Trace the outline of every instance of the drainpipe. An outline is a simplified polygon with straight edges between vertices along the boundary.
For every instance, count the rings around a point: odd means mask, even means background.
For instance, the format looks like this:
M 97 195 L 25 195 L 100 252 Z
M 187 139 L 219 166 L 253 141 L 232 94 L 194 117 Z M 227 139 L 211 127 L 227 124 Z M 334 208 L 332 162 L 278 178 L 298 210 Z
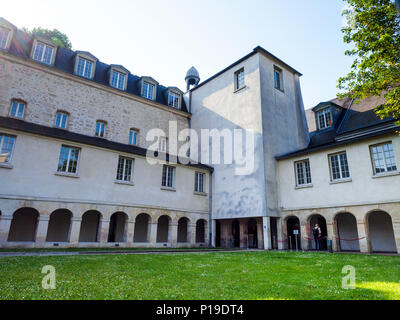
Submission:
M 213 195 L 212 197 L 213 191 L 212 184 L 213 172 L 211 171 L 209 175 L 209 246 L 212 247 L 213 245 L 213 232 L 216 230 L 213 230 L 212 208 L 212 201 Z

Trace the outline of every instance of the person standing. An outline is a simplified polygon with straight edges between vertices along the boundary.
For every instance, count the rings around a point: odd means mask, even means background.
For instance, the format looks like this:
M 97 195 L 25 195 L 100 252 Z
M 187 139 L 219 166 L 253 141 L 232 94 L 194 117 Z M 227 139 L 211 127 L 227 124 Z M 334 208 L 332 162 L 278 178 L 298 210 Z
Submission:
M 314 228 L 312 230 L 313 235 L 313 239 L 315 243 L 315 246 L 317 251 L 321 250 L 321 238 L 322 234 L 321 229 L 317 223 Z

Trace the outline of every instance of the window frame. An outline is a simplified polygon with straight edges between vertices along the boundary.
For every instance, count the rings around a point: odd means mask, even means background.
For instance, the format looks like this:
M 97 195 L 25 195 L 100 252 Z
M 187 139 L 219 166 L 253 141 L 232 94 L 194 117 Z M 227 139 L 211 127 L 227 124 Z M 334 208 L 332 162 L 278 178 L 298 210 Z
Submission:
M 53 44 L 50 43 L 50 42 L 40 38 L 41 39 L 35 38 L 32 48 L 31 57 L 32 60 L 45 65 L 53 65 L 55 59 L 57 47 Z M 42 54 L 40 60 L 36 59 L 35 58 L 38 44 L 40 44 L 44 46 Z M 51 48 L 52 50 L 49 62 L 48 63 L 44 61 L 43 60 L 46 54 L 46 47 Z
M 372 164 L 373 175 L 376 176 L 380 176 L 389 175 L 395 173 L 397 173 L 399 169 L 397 163 L 396 159 L 396 155 L 392 141 L 384 141 L 386 142 L 382 142 L 375 144 L 369 146 L 370 152 L 370 156 Z M 376 169 L 376 165 L 373 152 L 373 148 L 378 148 L 376 147 L 381 147 L 382 149 L 383 160 L 385 168 L 385 172 L 380 172 L 378 173 Z M 395 170 L 388 171 L 387 168 L 387 161 L 384 149 L 382 147 L 386 145 L 391 145 L 392 149 L 388 151 L 392 151 L 393 155 Z
M 9 117 L 17 119 L 24 119 L 25 117 L 26 112 L 27 104 L 24 100 L 16 99 L 12 99 L 11 101 L 9 113 Z M 22 116 L 20 117 L 16 115 L 12 115 L 12 112 L 14 103 L 18 103 L 17 114 L 21 104 L 23 105 L 23 109 Z
M 154 83 L 147 80 L 142 80 L 141 96 L 146 99 L 154 101 L 155 100 L 156 88 L 157 85 Z M 153 96 L 149 97 L 149 88 L 152 87 L 152 95 Z M 146 91 L 147 95 L 143 94 L 145 93 L 145 86 L 147 86 L 147 87 Z
M 282 92 L 284 92 L 283 71 L 280 67 L 274 66 L 274 88 Z M 277 79 L 279 80 L 279 86 L 277 86 Z M 278 78 L 277 78 L 277 74 L 280 77 Z
M 107 122 L 103 120 L 97 120 L 96 122 L 95 133 L 95 137 L 101 138 L 105 139 L 106 137 L 107 132 L 106 128 L 107 126 Z M 98 127 L 99 123 L 101 125 L 103 125 L 103 134 L 102 136 L 98 134 Z
M 316 112 L 316 118 L 317 126 L 318 130 L 324 130 L 333 127 L 333 116 L 332 111 L 329 106 Z M 326 125 L 322 128 L 321 126 L 320 117 L 321 113 L 324 117 L 324 125 Z M 327 118 L 327 115 L 329 115 L 330 119 L 330 124 Z
M 205 180 L 206 174 L 202 172 L 196 171 L 195 172 L 194 190 L 197 193 L 205 194 L 206 193 L 205 188 Z M 201 175 L 201 177 L 203 178 L 199 179 Z M 201 184 L 200 183 L 201 180 Z M 200 187 L 201 186 L 201 189 Z
M 4 29 L 7 33 L 7 36 L 4 43 L 4 47 L 1 46 L 1 41 L 0 44 L 0 50 L 4 51 L 8 51 L 11 41 L 13 34 L 13 29 L 6 26 L 2 24 L 0 25 L 0 29 Z
M 0 154 L 1 154 L 4 142 L 4 137 L 13 138 L 13 143 L 10 153 L 5 162 L 0 162 L 0 167 L 5 166 L 7 167 L 11 166 L 14 153 L 15 146 L 16 144 L 17 136 L 10 134 L 2 132 L 0 132 Z
M 74 176 L 78 176 L 81 154 L 82 149 L 81 148 L 69 145 L 62 144 L 61 147 L 58 161 L 56 174 L 61 175 Z M 63 148 L 68 148 L 69 150 L 68 154 L 67 165 L 65 171 L 60 171 L 60 165 L 61 155 Z M 68 172 L 69 166 L 70 168 L 71 153 L 73 149 L 78 152 L 78 154 L 76 162 L 76 167 L 75 172 Z
M 161 186 L 162 188 L 171 189 L 175 189 L 175 172 L 176 168 L 172 166 L 167 165 L 163 165 L 162 170 L 162 181 Z M 169 184 L 168 172 L 172 172 L 171 181 L 171 187 Z M 165 178 L 164 176 L 165 173 Z
M 328 155 L 328 159 L 330 171 L 330 176 L 331 182 L 334 182 L 347 181 L 351 180 L 351 175 L 349 163 L 346 151 L 341 151 L 339 152 L 334 153 Z M 332 159 L 335 157 L 337 157 L 339 171 L 338 172 L 340 176 L 339 178 L 334 178 L 334 174 L 333 170 Z M 347 166 L 347 168 L 348 177 L 344 177 L 343 174 L 343 169 L 347 169 L 342 166 Z M 344 164 L 343 165 L 341 155 L 345 155 L 346 159 L 345 158 L 346 163 Z
M 60 110 L 59 109 L 56 113 L 55 121 L 54 126 L 56 128 L 66 130 L 68 129 L 69 119 L 70 116 L 68 112 Z M 60 114 L 66 116 L 65 123 L 65 127 L 59 126 L 57 125 L 58 119 L 58 115 Z M 61 122 L 62 124 L 62 121 Z
M 127 84 L 129 72 L 126 70 L 118 66 L 113 66 L 115 67 L 111 67 L 110 71 L 109 80 L 109 85 L 113 88 L 118 90 L 125 91 L 127 88 Z M 118 74 L 116 82 L 117 82 L 117 86 L 114 86 L 113 83 L 114 73 Z M 121 89 L 118 85 L 120 82 L 122 75 L 124 78 L 124 79 L 122 87 Z
M 95 62 L 82 56 L 77 55 L 76 69 L 75 74 L 81 77 L 88 79 L 92 79 L 93 77 L 95 65 Z M 83 61 L 83 63 L 82 74 L 79 73 L 80 66 L 80 62 Z M 86 75 L 88 70 L 87 71 L 89 63 L 91 65 L 90 70 L 90 75 L 88 76 Z
M 298 188 L 309 187 L 313 185 L 312 182 L 312 177 L 310 160 L 308 159 L 304 159 L 302 160 L 296 161 L 294 162 L 295 178 L 295 184 L 296 188 Z M 303 164 L 304 165 L 302 169 L 303 169 L 303 174 L 305 174 L 304 178 L 303 176 L 304 181 L 303 185 L 299 183 L 299 177 L 298 166 L 299 164 Z M 309 181 L 307 175 L 307 170 L 306 163 L 308 163 L 309 177 Z
M 238 70 L 234 72 L 234 91 L 238 91 L 246 87 L 245 76 L 245 68 L 243 67 Z M 242 85 L 240 87 L 239 79 L 240 81 L 239 77 L 242 73 L 243 75 L 241 81 L 242 81 Z
M 138 146 L 139 130 L 135 128 L 131 128 L 129 131 L 129 145 L 136 146 Z M 133 131 L 136 135 L 135 139 L 135 143 L 132 143 L 131 138 L 131 134 Z
M 119 156 L 118 159 L 117 168 L 117 172 L 115 181 L 118 183 L 133 184 L 134 178 L 133 180 L 134 168 L 135 159 L 123 156 Z M 128 161 L 131 161 L 129 177 L 130 177 L 129 180 L 125 180 L 126 172 L 125 173 L 126 167 L 126 165 Z M 123 162 L 123 170 L 121 174 L 122 175 L 122 179 L 119 179 L 119 171 L 121 159 Z
M 179 93 L 175 91 L 169 90 L 168 95 L 168 106 L 178 110 L 181 110 L 182 102 L 182 95 Z M 172 97 L 174 96 L 176 97 L 172 102 L 172 105 L 170 102 L 170 98 Z M 176 99 L 177 97 L 178 102 L 176 107 L 175 105 Z

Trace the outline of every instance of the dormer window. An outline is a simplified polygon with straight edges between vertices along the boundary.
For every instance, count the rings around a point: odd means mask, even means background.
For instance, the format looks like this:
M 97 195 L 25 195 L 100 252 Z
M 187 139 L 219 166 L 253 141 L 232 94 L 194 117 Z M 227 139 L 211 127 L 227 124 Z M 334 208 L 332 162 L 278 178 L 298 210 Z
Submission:
M 317 112 L 317 121 L 319 130 L 321 130 L 327 128 L 332 127 L 333 123 L 332 120 L 332 116 L 331 112 L 329 108 L 327 108 Z
M 112 72 L 112 76 L 111 85 L 115 88 L 122 90 L 124 90 L 125 76 L 125 75 L 119 72 L 113 70 Z
M 93 62 L 83 58 L 79 57 L 78 59 L 77 74 L 78 75 L 88 78 L 92 78 Z
M 142 93 L 142 97 L 152 100 L 154 100 L 155 85 L 145 81 L 143 82 Z
M 181 97 L 180 94 L 170 91 L 168 95 L 168 105 L 177 109 L 180 109 L 181 103 L 180 105 L 180 101 Z
M 54 58 L 55 47 L 50 45 L 46 43 L 35 39 L 33 48 L 32 59 L 39 62 L 49 65 L 53 64 Z
M 8 29 L 0 26 L 0 49 L 5 50 L 7 49 L 9 41 L 10 33 L 11 35 L 11 30 Z

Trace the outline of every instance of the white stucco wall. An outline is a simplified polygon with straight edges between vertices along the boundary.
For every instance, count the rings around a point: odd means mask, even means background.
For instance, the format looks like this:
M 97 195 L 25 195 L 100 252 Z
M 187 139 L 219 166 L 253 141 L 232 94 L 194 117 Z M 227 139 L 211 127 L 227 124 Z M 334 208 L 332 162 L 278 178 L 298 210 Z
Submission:
M 371 204 L 400 201 L 400 175 L 378 177 L 374 177 L 369 145 L 392 141 L 394 149 L 398 170 L 400 167 L 400 137 L 396 135 L 388 135 L 333 148 L 285 160 L 280 160 L 278 165 L 279 177 L 280 206 L 287 210 L 306 209 L 325 207 L 337 207 L 351 205 L 356 205 Z M 331 183 L 328 155 L 346 150 L 351 178 L 351 182 L 341 183 Z M 313 187 L 296 189 L 295 173 L 294 162 L 305 159 L 309 159 L 310 163 Z
M 191 212 L 208 212 L 209 201 L 208 196 L 194 195 L 194 188 L 195 170 L 206 173 L 205 189 L 208 193 L 208 172 L 200 169 L 177 165 L 175 173 L 175 192 L 161 190 L 162 170 L 162 165 L 150 166 L 145 158 L 90 146 L 53 139 L 0 128 L 0 132 L 16 136 L 16 140 L 12 160 L 13 169 L 0 168 L 0 197 L 8 196 L 18 198 L 60 200 L 64 200 L 76 202 L 87 202 L 123 205 L 158 207 L 173 210 L 185 210 Z M 80 178 L 73 178 L 55 175 L 57 168 L 61 146 L 64 144 L 81 148 L 78 174 Z M 115 183 L 119 155 L 134 158 L 134 168 L 133 173 L 134 185 L 121 185 Z

